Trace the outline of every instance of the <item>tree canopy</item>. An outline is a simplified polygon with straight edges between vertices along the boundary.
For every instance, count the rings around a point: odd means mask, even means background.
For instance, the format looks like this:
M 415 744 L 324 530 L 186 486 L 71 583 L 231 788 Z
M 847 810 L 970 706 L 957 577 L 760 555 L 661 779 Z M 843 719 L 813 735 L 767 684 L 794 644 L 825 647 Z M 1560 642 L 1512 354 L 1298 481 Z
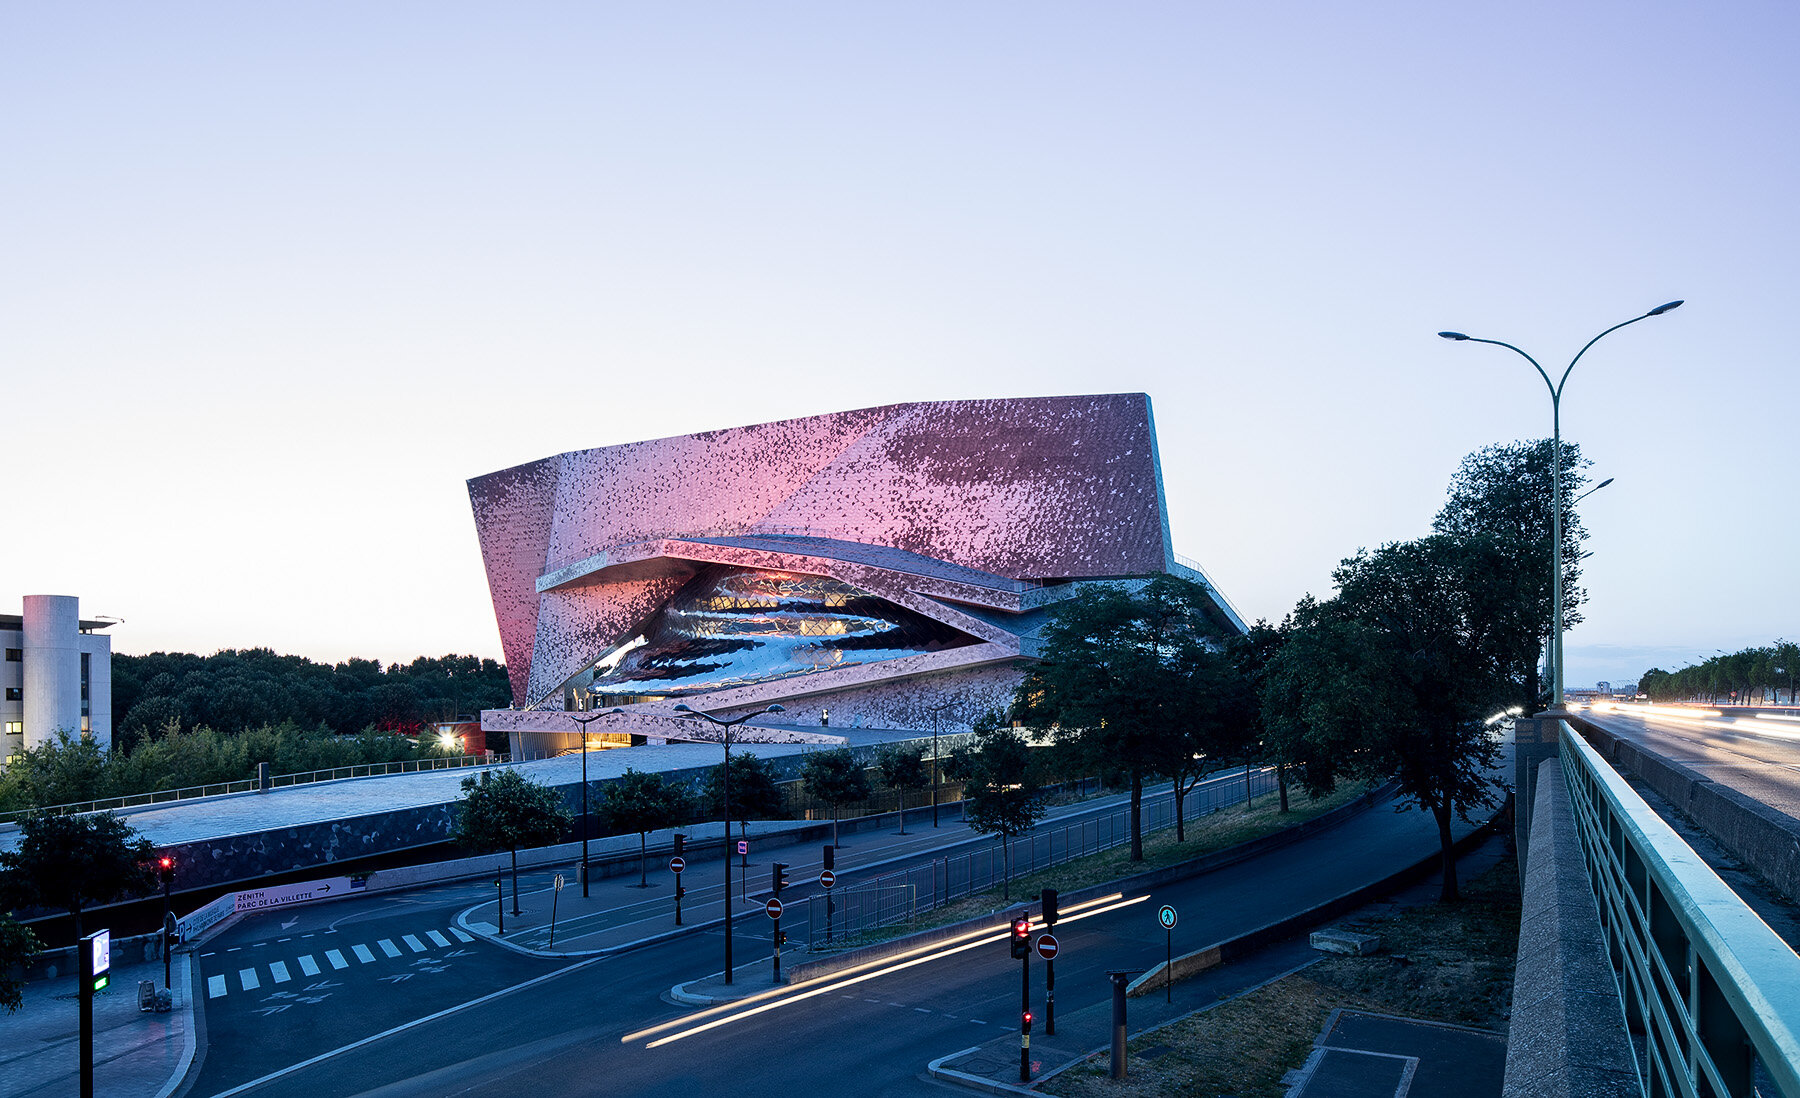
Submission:
M 964 817 L 970 829 L 978 833 L 996 835 L 1001 841 L 1003 860 L 1003 897 L 1011 899 L 1005 883 L 1010 881 L 1010 840 L 1034 827 L 1046 809 L 1031 746 L 1020 732 L 1007 725 L 1002 714 L 989 712 L 974 722 L 972 745 L 957 750 L 947 763 L 946 771 L 964 784 Z
M 514 913 L 518 914 L 517 849 L 554 843 L 564 835 L 574 817 L 557 791 L 523 777 L 514 769 L 504 768 L 484 774 L 485 782 L 469 776 L 461 781 L 462 797 L 458 802 L 454 840 L 476 851 L 507 851 L 511 855 Z
M 883 786 L 898 793 L 927 788 L 931 782 L 930 773 L 924 762 L 924 747 L 916 745 L 911 747 L 885 747 L 878 753 L 876 770 Z M 905 835 L 905 808 L 903 800 L 900 809 L 900 833 Z
M 76 940 L 83 935 L 82 910 L 87 906 L 128 898 L 153 889 L 156 877 L 151 863 L 155 848 L 122 818 L 111 812 L 84 814 L 32 814 L 19 819 L 19 841 L 15 850 L 0 852 L 0 870 L 9 875 L 8 889 L 23 903 L 64 910 L 71 914 Z
M 730 796 L 732 816 L 740 821 L 785 819 L 788 814 L 786 802 L 777 782 L 773 766 L 766 759 L 740 750 L 729 758 Z M 709 816 L 724 818 L 723 798 L 726 764 L 722 763 L 708 771 L 701 789 L 701 800 Z
M 685 790 L 667 781 L 660 773 L 642 772 L 628 768 L 623 775 L 603 787 L 601 810 L 612 830 L 623 833 L 637 833 L 640 838 L 640 887 L 648 887 L 646 861 L 648 832 L 683 823 L 691 811 L 690 798 Z
M 1098 772 L 1128 779 L 1131 793 L 1131 860 L 1142 860 L 1141 808 L 1143 783 L 1154 774 L 1186 774 L 1195 754 L 1219 755 L 1233 750 L 1224 740 L 1241 740 L 1249 719 L 1229 661 L 1219 658 L 1224 636 L 1211 619 L 1211 596 L 1203 584 L 1167 576 L 1153 579 L 1134 590 L 1124 586 L 1092 586 L 1054 607 L 1041 635 L 1040 660 L 1017 689 L 1012 715 L 1036 734 L 1048 736 Z
M 803 786 L 808 795 L 830 806 L 833 812 L 833 846 L 837 841 L 837 825 L 839 813 L 844 805 L 867 799 L 873 792 L 863 768 L 847 748 L 812 753 L 807 756 L 802 775 Z
M 1508 661 L 1517 650 L 1519 622 L 1502 611 L 1520 596 L 1498 561 L 1504 552 L 1485 537 L 1461 538 L 1443 534 L 1392 545 L 1345 560 L 1334 574 L 1339 593 L 1327 601 L 1303 600 L 1286 624 L 1286 642 L 1270 662 L 1261 685 L 1264 714 L 1274 740 L 1306 759 L 1305 780 L 1314 793 L 1331 789 L 1340 774 L 1376 778 L 1394 775 L 1404 802 L 1430 811 L 1437 822 L 1444 863 L 1443 894 L 1447 900 L 1458 894 L 1450 830 L 1452 817 L 1494 802 L 1488 775 L 1499 750 L 1485 720 L 1513 700 Z

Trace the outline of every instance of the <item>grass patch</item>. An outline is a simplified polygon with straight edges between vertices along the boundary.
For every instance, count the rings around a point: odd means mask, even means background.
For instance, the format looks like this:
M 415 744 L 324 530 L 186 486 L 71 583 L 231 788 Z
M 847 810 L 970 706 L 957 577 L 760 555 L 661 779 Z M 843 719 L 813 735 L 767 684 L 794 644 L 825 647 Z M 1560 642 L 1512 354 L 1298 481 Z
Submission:
M 1281 1077 L 1302 1065 L 1332 1009 L 1350 1008 L 1504 1031 L 1517 945 L 1519 898 L 1516 862 L 1510 855 L 1462 888 L 1462 899 L 1451 904 L 1438 903 L 1340 924 L 1383 937 L 1383 952 L 1367 957 L 1328 956 L 1304 970 L 1130 1042 L 1127 1080 L 1112 1082 L 1107 1057 L 1100 1056 L 1053 1079 L 1042 1089 L 1065 1098 L 1233 1095 L 1237 1098 L 1281 1098 L 1286 1090 Z M 1165 1049 L 1150 1059 L 1141 1059 L 1137 1052 Z
M 1186 840 L 1178 843 L 1172 826 L 1144 835 L 1144 861 L 1131 863 L 1127 844 L 1013 879 L 1005 888 L 995 887 L 920 914 L 911 920 L 852 935 L 835 938 L 830 949 L 818 952 L 839 952 L 991 914 L 1051 886 L 1065 893 L 1180 863 L 1294 826 L 1345 804 L 1366 791 L 1367 786 L 1347 784 L 1331 794 L 1314 800 L 1298 789 L 1290 790 L 1290 811 L 1281 814 L 1275 794 L 1261 795 L 1248 811 L 1241 803 L 1224 808 L 1186 824 Z

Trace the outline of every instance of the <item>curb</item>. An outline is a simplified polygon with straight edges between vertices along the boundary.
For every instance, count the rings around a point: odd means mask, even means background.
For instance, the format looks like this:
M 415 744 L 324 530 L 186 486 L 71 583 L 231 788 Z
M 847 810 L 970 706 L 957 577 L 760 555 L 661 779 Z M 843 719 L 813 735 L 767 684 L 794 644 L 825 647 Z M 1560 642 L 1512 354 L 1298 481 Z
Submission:
M 968 1088 L 995 1094 L 1009 1094 L 1038 1095 L 1038 1091 L 1015 1085 L 1004 1083 L 940 1066 L 946 1062 L 979 1050 L 982 1046 L 977 1045 L 933 1060 L 927 1066 L 927 1072 L 930 1076 Z M 1087 1059 L 1085 1055 L 1072 1063 L 1082 1063 Z

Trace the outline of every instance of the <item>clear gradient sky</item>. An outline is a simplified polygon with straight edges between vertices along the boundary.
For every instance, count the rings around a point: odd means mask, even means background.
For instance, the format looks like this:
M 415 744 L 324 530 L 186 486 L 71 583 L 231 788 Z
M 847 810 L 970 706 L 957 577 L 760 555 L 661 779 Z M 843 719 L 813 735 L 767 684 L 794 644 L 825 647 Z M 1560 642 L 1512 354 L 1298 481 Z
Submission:
M 1567 641 L 1571 685 L 1800 634 L 1795 354 L 1800 10 L 1787 3 L 721 3 L 13 3 L 0 8 L 0 425 L 5 440 L 0 611 L 30 592 L 79 594 L 84 615 L 116 614 L 119 652 L 264 646 L 321 659 L 501 652 L 463 482 L 469 477 L 570 449 L 901 401 L 1123 391 L 1152 394 L 1177 551 L 1200 560 L 1245 617 L 1278 619 L 1356 548 L 1425 534 L 1461 456 L 1487 443 L 1548 435 L 1550 406 L 1542 381 L 1508 351 L 1435 338 L 1445 327 L 1514 343 L 1559 366 L 1599 330 L 1674 297 L 1688 305 L 1610 336 L 1584 359 L 1565 395 L 1564 430 L 1616 484 L 1586 501 L 1588 619 Z

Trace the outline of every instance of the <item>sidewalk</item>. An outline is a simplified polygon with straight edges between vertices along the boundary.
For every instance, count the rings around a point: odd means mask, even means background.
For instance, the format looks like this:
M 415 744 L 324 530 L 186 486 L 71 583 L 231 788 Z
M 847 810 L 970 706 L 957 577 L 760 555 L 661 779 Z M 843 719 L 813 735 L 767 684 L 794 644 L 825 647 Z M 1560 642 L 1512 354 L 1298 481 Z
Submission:
M 137 1004 L 138 981 L 151 979 L 160 989 L 164 971 L 161 961 L 114 965 L 111 985 L 94 999 L 95 1094 L 113 1098 L 166 1098 L 178 1087 L 194 1057 L 196 1044 L 190 984 L 191 956 L 183 952 L 174 957 L 171 984 L 175 1009 L 161 1014 L 139 1011 Z M 74 973 L 26 984 L 21 1010 L 0 1019 L 0 1098 L 65 1098 L 79 1093 L 79 1006 Z

